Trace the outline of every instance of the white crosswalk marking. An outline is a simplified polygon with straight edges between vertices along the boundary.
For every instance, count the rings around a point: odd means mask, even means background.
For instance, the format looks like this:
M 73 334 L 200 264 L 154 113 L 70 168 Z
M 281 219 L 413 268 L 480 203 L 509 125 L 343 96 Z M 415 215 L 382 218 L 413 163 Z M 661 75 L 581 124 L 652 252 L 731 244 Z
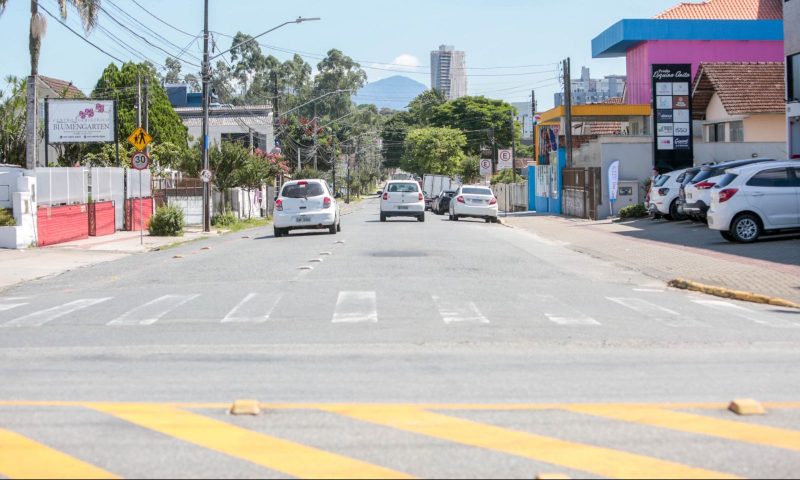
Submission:
M 378 323 L 376 292 L 372 291 L 360 292 L 346 291 L 339 293 L 335 310 L 332 320 L 333 323 Z
M 654 320 L 670 327 L 693 327 L 702 326 L 702 324 L 678 312 L 662 306 L 637 298 L 627 298 L 605 297 L 609 300 L 632 310 L 643 315 L 648 319 Z
M 474 302 L 445 301 L 440 296 L 431 296 L 436 305 L 441 317 L 445 323 L 449 324 L 454 323 L 474 323 L 487 324 L 491 322 L 481 313 Z
M 777 328 L 800 328 L 800 324 L 781 318 L 775 318 L 763 316 L 754 311 L 732 303 L 724 301 L 699 299 L 693 300 L 693 303 L 719 311 L 725 312 L 730 314 L 759 324 Z
M 572 325 L 595 326 L 602 324 L 593 318 L 586 315 L 561 301 L 553 295 L 537 295 L 538 300 L 541 302 L 541 306 L 537 306 L 536 310 L 546 309 L 544 314 L 551 322 L 565 326 Z
M 282 297 L 282 295 L 274 295 L 271 300 L 268 299 L 267 307 L 266 311 L 263 311 L 264 302 L 253 302 L 260 297 L 258 293 L 250 293 L 242 300 L 223 318 L 222 323 L 263 323 L 268 321 L 272 312 Z M 262 311 L 255 311 L 261 307 Z
M 9 303 L 5 304 L 0 304 L 0 312 L 10 310 L 19 307 L 24 306 L 29 304 L 27 303 Z
M 198 293 L 191 295 L 165 295 L 133 309 L 127 312 L 118 318 L 108 323 L 108 325 L 116 326 L 139 325 L 151 325 L 155 323 L 165 315 L 171 311 L 199 297 Z
M 38 311 L 7 322 L 4 326 L 13 327 L 23 326 L 30 327 L 38 327 L 64 316 L 72 313 L 109 300 L 113 297 L 107 297 L 105 298 L 96 298 L 80 299 L 61 305 Z

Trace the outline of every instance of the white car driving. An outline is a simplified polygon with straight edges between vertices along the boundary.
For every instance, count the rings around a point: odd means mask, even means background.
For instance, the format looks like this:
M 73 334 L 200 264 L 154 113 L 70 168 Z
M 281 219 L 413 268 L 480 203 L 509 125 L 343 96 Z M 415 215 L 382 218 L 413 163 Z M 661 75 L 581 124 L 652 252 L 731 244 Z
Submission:
M 491 188 L 483 186 L 461 186 L 450 201 L 449 212 L 449 219 L 453 221 L 457 221 L 461 218 L 482 218 L 488 223 L 497 223 L 498 211 L 497 200 Z
M 384 222 L 390 217 L 415 217 L 420 222 L 425 222 L 425 200 L 423 192 L 418 182 L 412 180 L 398 181 L 392 180 L 387 183 L 384 189 L 381 197 L 380 210 L 380 221 Z
M 328 229 L 329 233 L 335 234 L 341 230 L 339 207 L 326 181 L 318 179 L 310 179 L 285 182 L 275 202 L 274 215 L 274 237 L 281 237 L 288 234 L 290 230 L 309 229 Z
M 711 204 L 707 215 L 709 228 L 718 230 L 726 240 L 744 243 L 754 242 L 763 234 L 778 233 L 796 229 L 800 230 L 800 161 L 775 161 L 728 169 L 711 193 Z

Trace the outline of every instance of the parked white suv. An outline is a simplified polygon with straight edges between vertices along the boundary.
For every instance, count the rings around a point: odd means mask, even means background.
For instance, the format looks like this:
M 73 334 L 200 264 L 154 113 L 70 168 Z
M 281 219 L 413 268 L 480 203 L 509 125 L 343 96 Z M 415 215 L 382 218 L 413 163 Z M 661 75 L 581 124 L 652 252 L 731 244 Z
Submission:
M 708 224 L 711 229 L 718 230 L 726 240 L 744 243 L 755 242 L 762 234 L 777 233 L 800 228 L 800 161 L 774 161 L 729 169 L 711 193 L 711 204 L 708 213 Z
M 388 182 L 384 188 L 380 205 L 380 221 L 384 222 L 390 217 L 406 216 L 407 217 L 415 217 L 420 222 L 425 222 L 425 200 L 423 192 L 418 182 L 412 180 L 398 181 L 393 180 Z
M 281 237 L 288 234 L 290 230 L 303 229 L 328 229 L 331 234 L 335 234 L 341 230 L 339 207 L 325 180 L 311 179 L 286 182 L 275 202 L 274 217 L 274 237 Z

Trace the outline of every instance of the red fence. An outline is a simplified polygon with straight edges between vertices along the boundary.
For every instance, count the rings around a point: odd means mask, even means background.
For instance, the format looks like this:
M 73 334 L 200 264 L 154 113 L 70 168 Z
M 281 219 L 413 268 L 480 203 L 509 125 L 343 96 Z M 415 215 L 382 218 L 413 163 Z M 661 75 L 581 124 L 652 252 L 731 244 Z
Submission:
M 116 230 L 116 219 L 114 202 L 100 202 L 88 204 L 89 236 L 102 236 L 114 234 Z
M 129 231 L 136 231 L 140 230 L 142 223 L 142 217 L 144 221 L 144 229 L 148 229 L 153 212 L 153 206 L 154 202 L 153 197 L 147 197 L 141 199 L 137 198 L 127 199 L 125 202 L 125 228 Z M 142 216 L 140 218 L 140 211 Z
M 43 246 L 56 244 L 75 240 L 86 239 L 89 235 L 89 226 L 88 213 L 86 205 L 67 205 L 69 206 L 47 207 L 39 208 L 37 213 L 38 237 L 38 245 Z

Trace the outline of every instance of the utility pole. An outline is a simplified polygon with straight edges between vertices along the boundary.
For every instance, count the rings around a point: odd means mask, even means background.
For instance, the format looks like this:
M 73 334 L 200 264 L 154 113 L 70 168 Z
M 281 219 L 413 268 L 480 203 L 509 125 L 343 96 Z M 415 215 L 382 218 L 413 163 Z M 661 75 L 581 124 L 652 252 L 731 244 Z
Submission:
M 143 114 L 142 114 L 145 132 L 146 130 L 149 134 L 149 79 L 147 76 L 144 81 L 144 90 L 142 104 L 142 108 Z M 150 147 L 148 144 L 147 149 L 149 154 Z
M 317 105 L 315 101 L 314 106 L 314 117 L 312 121 L 313 134 L 314 150 L 314 170 L 318 170 L 317 151 L 317 133 L 318 135 L 317 126 Z
M 566 146 L 567 150 L 566 155 L 566 164 L 569 169 L 573 166 L 573 149 L 572 126 L 572 108 L 571 85 L 570 62 L 569 56 L 564 62 L 564 86 L 565 108 Z
M 137 107 L 137 127 L 142 127 L 142 93 L 141 74 L 137 74 L 137 91 L 136 95 Z
M 204 46 L 203 55 L 202 71 L 203 93 L 202 150 L 202 170 L 209 170 L 209 112 L 210 80 L 209 49 L 209 0 L 204 0 L 204 19 L 203 42 Z M 210 232 L 211 228 L 210 221 L 210 187 L 209 182 L 203 182 L 203 226 L 204 232 Z
M 336 142 L 337 136 L 334 134 L 333 138 L 332 167 L 333 194 L 335 198 L 337 192 L 336 187 L 336 165 L 338 162 L 337 149 Z
M 516 150 L 515 145 L 516 141 L 515 128 L 515 120 L 514 109 L 512 108 L 510 112 L 511 132 L 511 136 L 512 140 L 511 144 L 512 154 L 512 181 L 511 185 L 515 184 L 516 170 Z M 509 212 L 513 210 L 513 206 L 511 203 L 511 191 L 512 187 L 509 185 L 507 185 L 506 190 L 507 195 L 506 216 L 508 216 Z

